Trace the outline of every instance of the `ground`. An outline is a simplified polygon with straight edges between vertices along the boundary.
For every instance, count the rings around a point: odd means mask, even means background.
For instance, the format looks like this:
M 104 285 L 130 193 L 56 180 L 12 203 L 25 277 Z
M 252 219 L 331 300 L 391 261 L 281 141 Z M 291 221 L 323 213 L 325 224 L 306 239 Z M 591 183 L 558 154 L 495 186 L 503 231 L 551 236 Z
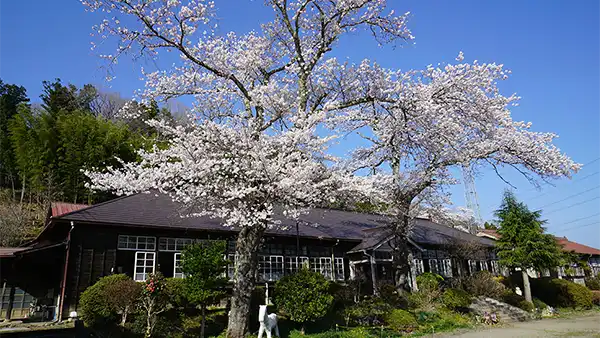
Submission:
M 579 337 L 600 338 L 600 313 L 596 312 L 582 317 L 575 317 L 539 320 L 527 322 L 515 323 L 500 327 L 461 333 L 457 333 L 446 335 L 440 335 L 439 337 L 481 338 L 518 338 L 541 337 Z

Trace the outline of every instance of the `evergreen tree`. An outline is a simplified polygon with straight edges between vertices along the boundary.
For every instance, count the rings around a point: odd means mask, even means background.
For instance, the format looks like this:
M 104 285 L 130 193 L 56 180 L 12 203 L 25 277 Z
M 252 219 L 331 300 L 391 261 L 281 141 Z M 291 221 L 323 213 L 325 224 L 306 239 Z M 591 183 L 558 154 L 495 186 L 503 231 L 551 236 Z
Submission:
M 489 230 L 498 230 L 498 226 L 496 224 L 489 222 L 485 222 L 484 225 L 484 229 Z
M 26 90 L 24 87 L 5 83 L 0 79 L 0 187 L 8 187 L 12 188 L 14 197 L 15 188 L 18 186 L 18 175 L 15 157 L 11 144 L 8 126 L 10 120 L 17 114 L 19 104 L 26 104 L 29 100 L 26 94 Z
M 499 222 L 498 232 L 500 237 L 496 244 L 497 252 L 500 264 L 512 269 L 520 269 L 523 277 L 523 287 L 526 300 L 530 302 L 532 301 L 529 279 L 526 269 L 534 269 L 539 270 L 558 267 L 562 258 L 562 252 L 553 235 L 546 234 L 543 225 L 545 221 L 541 219 L 541 211 L 530 211 L 524 203 L 518 201 L 511 191 L 505 191 L 502 204 L 495 214 Z

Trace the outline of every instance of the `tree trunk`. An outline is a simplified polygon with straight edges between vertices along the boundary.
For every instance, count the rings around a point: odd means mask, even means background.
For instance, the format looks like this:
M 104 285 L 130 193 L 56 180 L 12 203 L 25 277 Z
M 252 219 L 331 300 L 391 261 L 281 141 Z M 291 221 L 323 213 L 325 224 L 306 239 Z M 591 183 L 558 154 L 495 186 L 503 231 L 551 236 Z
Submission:
M 527 269 L 523 268 L 520 270 L 522 271 L 523 283 L 523 290 L 526 301 L 531 302 L 532 302 L 532 298 L 530 284 L 529 277 L 527 273 Z
M 260 240 L 264 231 L 265 226 L 263 224 L 242 228 L 240 232 L 236 243 L 235 272 L 233 286 L 233 293 L 231 299 L 231 308 L 229 314 L 227 334 L 227 338 L 244 338 L 248 330 L 248 321 L 250 312 L 254 310 L 250 308 L 251 295 L 255 286 L 255 278 L 257 270 L 257 255 L 260 244 Z
M 201 317 L 202 315 L 201 324 L 200 337 L 203 338 L 204 338 L 205 334 L 205 322 L 206 310 L 206 306 L 203 304 L 201 308 Z
M 129 312 L 129 308 L 130 307 L 126 306 L 123 311 L 121 321 L 121 326 L 124 327 L 126 322 L 128 313 Z
M 410 203 L 404 205 L 399 208 L 400 210 L 392 227 L 393 234 L 392 243 L 392 259 L 394 267 L 394 273 L 395 285 L 399 293 L 410 290 L 409 280 L 410 268 L 409 260 L 410 254 L 408 239 L 410 220 L 408 215 Z

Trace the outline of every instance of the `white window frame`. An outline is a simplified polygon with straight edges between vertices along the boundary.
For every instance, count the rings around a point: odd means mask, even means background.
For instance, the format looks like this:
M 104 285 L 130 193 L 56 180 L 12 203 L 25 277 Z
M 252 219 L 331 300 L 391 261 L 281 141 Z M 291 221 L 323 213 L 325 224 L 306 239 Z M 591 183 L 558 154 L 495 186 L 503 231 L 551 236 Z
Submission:
M 422 274 L 425 272 L 424 269 L 424 263 L 422 259 L 413 259 L 415 268 L 415 273 L 417 276 Z
M 436 259 L 428 259 L 429 267 L 430 272 L 435 274 L 439 274 L 439 269 L 438 260 Z
M 158 251 L 167 252 L 181 252 L 186 246 L 203 241 L 204 240 L 200 240 L 188 238 L 161 237 L 159 237 Z
M 310 257 L 310 266 L 312 271 L 320 273 L 326 278 L 331 280 L 333 279 L 332 266 L 332 261 L 331 257 Z
M 477 261 L 473 260 L 468 260 L 468 264 L 469 274 L 471 274 L 471 275 L 478 271 L 477 268 Z
M 442 261 L 441 259 L 442 265 L 442 276 L 447 277 L 453 277 L 452 264 L 452 260 L 450 259 L 443 259 Z
M 489 271 L 489 266 L 487 261 L 486 260 L 483 260 L 479 261 L 481 269 L 482 270 Z
M 235 280 L 234 279 L 235 273 L 235 267 L 236 255 L 232 253 L 230 253 L 226 255 L 226 257 L 229 262 L 228 266 L 227 264 L 227 269 L 226 274 L 227 272 L 227 278 L 231 281 Z
M 344 261 L 343 257 L 335 257 L 334 260 L 334 275 L 336 280 L 345 280 L 344 265 Z
M 500 273 L 499 265 L 497 260 L 494 260 L 490 261 L 491 272 L 496 275 L 499 275 Z
M 136 251 L 134 259 L 134 280 L 139 282 L 143 282 L 148 278 L 149 274 L 153 274 L 155 272 L 156 262 L 156 252 L 144 251 Z M 144 261 L 143 265 L 138 265 L 138 260 Z M 138 268 L 142 268 L 144 272 L 138 272 Z M 152 265 L 147 265 L 148 260 L 152 262 Z M 151 272 L 148 272 L 146 269 L 151 267 Z M 141 278 L 137 276 L 142 274 Z M 147 257 L 151 256 L 151 258 Z
M 117 249 L 120 250 L 143 251 L 156 251 L 156 237 L 150 236 L 139 236 L 123 235 L 119 235 L 118 240 Z M 125 246 L 121 245 L 125 243 Z
M 305 256 L 286 256 L 285 259 L 285 271 L 289 274 L 293 274 L 297 272 L 301 269 L 303 265 L 309 262 L 309 258 Z
M 173 277 L 176 278 L 183 278 L 184 276 L 183 272 L 181 272 L 181 261 L 182 261 L 180 252 L 176 252 L 175 254 L 174 252 L 174 264 Z M 176 271 L 180 270 L 179 271 L 179 272 Z
M 285 271 L 284 256 L 280 255 L 259 255 L 259 281 L 276 281 L 283 277 Z

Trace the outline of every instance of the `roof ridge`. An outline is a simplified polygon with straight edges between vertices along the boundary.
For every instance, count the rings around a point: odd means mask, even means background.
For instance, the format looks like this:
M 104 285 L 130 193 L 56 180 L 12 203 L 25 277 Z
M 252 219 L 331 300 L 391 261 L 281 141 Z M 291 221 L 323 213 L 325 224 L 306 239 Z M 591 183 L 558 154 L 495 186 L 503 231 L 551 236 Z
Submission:
M 141 193 L 133 193 L 135 194 L 124 195 L 110 200 L 95 204 L 91 205 L 88 205 L 87 207 L 77 210 L 72 211 L 61 215 L 55 218 L 55 219 L 59 219 L 63 217 L 75 214 L 89 210 L 94 208 L 103 206 L 130 197 L 137 195 Z

